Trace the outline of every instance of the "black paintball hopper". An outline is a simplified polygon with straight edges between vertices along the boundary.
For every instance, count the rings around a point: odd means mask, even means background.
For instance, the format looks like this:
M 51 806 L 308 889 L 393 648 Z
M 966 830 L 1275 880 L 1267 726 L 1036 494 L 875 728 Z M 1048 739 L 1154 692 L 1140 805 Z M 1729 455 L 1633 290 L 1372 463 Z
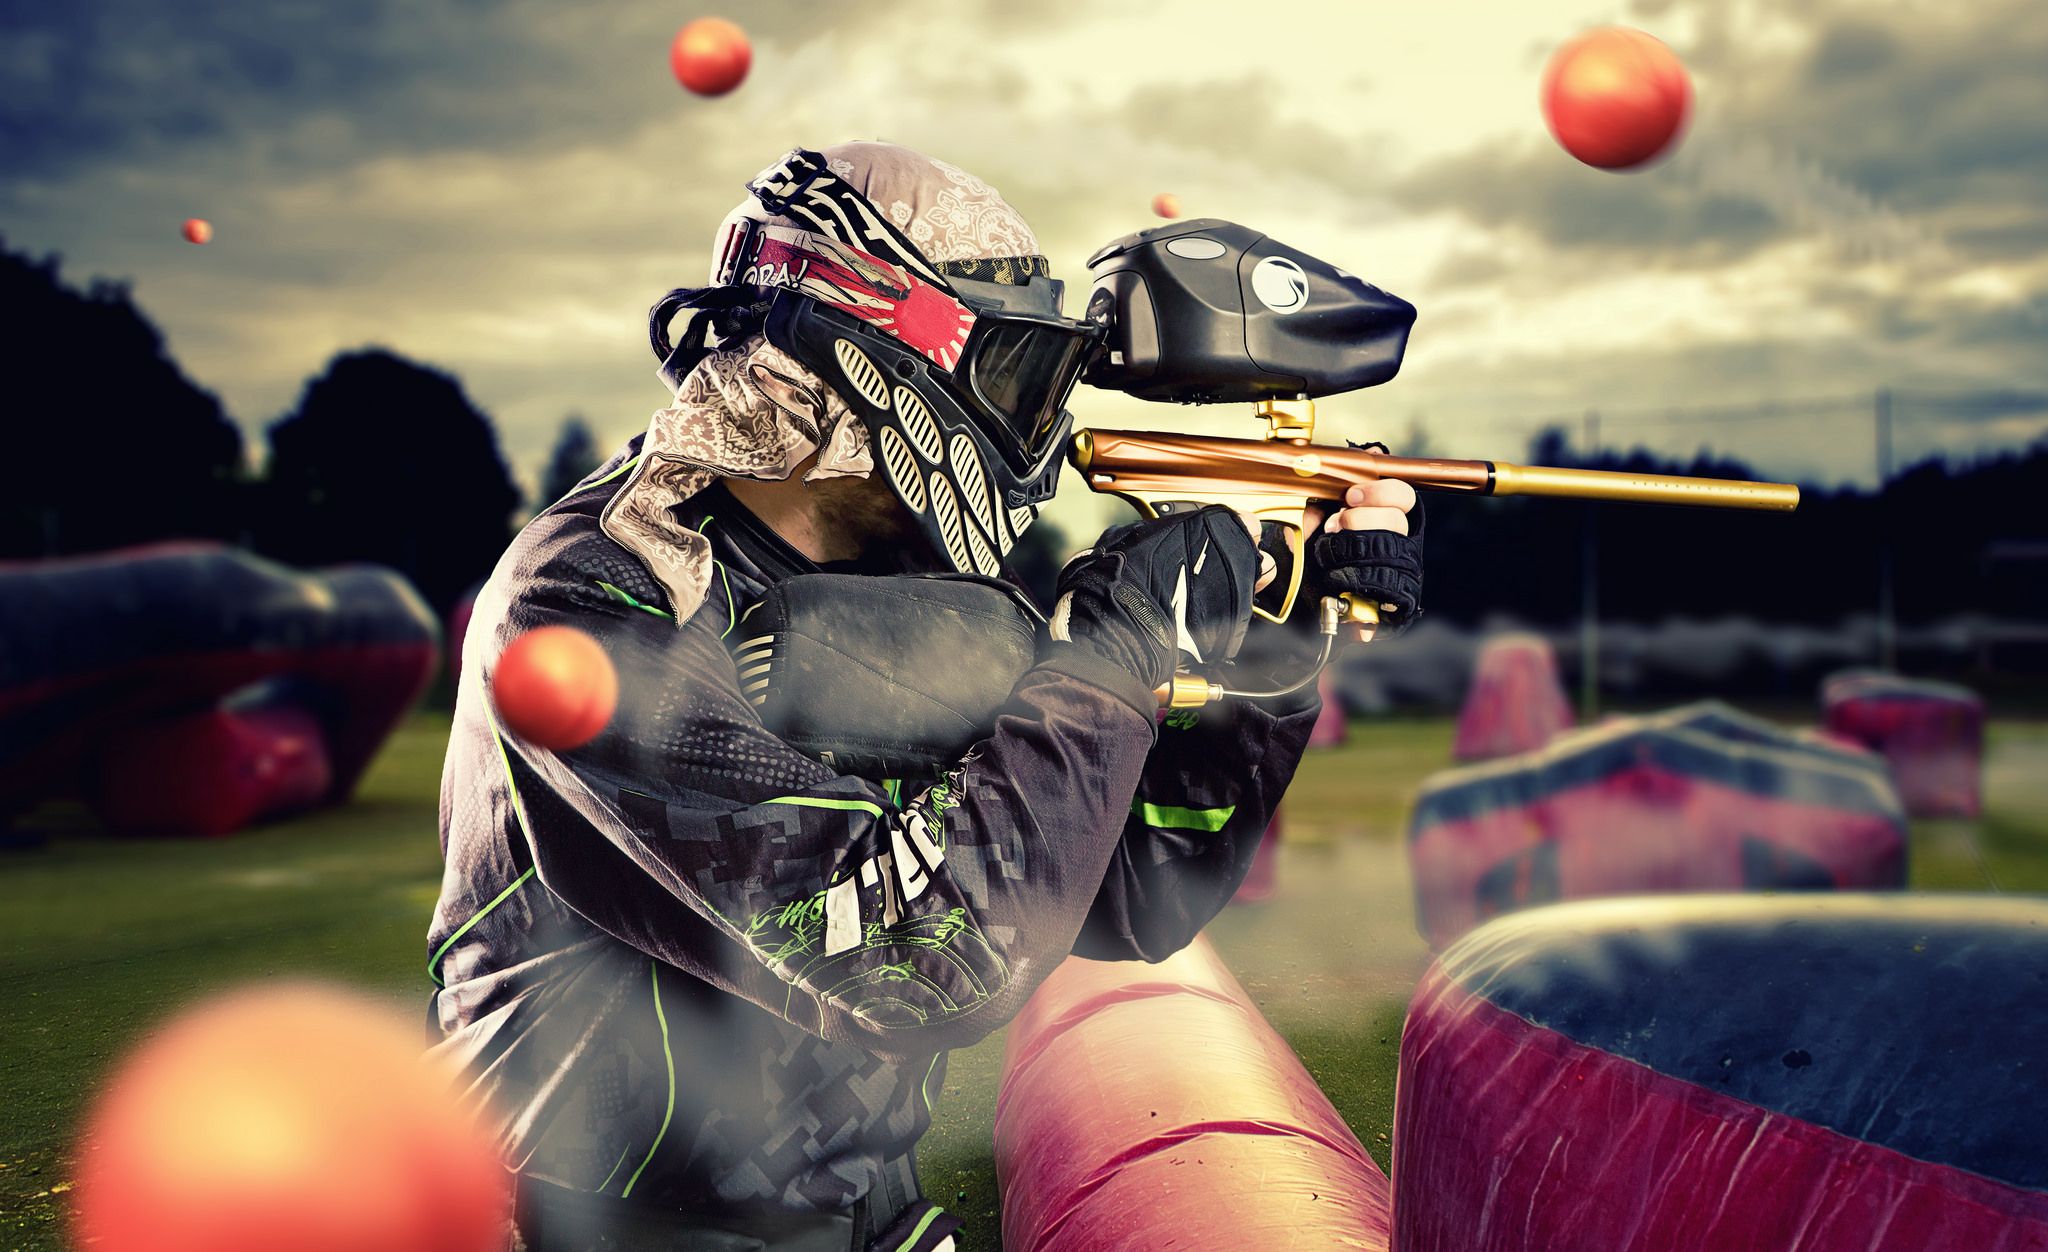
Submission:
M 1111 324 L 1105 348 L 1083 381 L 1150 400 L 1209 403 L 1324 396 L 1377 385 L 1396 376 L 1417 310 L 1412 305 L 1336 267 L 1249 228 L 1217 219 L 1196 219 L 1139 231 L 1108 244 L 1087 261 L 1095 281 L 1086 315 Z

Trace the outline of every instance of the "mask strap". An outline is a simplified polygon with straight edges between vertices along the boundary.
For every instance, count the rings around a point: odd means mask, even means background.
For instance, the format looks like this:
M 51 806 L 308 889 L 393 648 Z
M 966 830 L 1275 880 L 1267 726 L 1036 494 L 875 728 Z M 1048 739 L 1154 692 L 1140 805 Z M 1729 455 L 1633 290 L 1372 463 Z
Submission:
M 649 327 L 650 345 L 661 364 L 657 373 L 672 394 L 680 388 L 683 379 L 715 346 L 705 342 L 707 329 L 715 333 L 720 342 L 740 337 L 758 328 L 766 304 L 746 288 L 726 286 L 672 290 L 651 309 Z M 674 317 L 686 308 L 696 310 L 672 344 L 668 329 Z
M 860 192 L 830 171 L 823 155 L 797 147 L 748 182 L 747 188 L 771 215 L 798 219 L 815 232 L 848 244 L 905 269 L 949 294 L 955 294 L 944 276 L 924 256 L 921 251 Z

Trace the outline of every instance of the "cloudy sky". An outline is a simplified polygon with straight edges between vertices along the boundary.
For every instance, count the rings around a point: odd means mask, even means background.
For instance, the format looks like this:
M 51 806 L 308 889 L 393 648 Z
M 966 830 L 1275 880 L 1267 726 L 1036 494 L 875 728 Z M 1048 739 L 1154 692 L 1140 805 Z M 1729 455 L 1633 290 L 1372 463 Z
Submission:
M 618 0 L 272 0 L 268 3 L 0 0 L 0 230 L 13 248 L 62 253 L 70 276 L 126 276 L 183 363 L 253 434 L 290 407 L 303 381 L 338 350 L 375 343 L 454 371 L 499 424 L 507 454 L 530 484 L 564 414 L 585 413 L 608 442 L 629 436 L 663 398 L 644 341 L 644 308 L 664 289 L 701 280 L 710 232 L 751 174 L 788 146 L 885 137 L 982 173 L 1033 221 L 1058 273 L 1075 281 L 1094 246 L 1149 223 L 1151 195 L 1172 190 L 1190 214 L 1238 219 L 1368 277 L 1421 307 L 1404 374 L 1386 387 L 1323 405 L 1345 433 L 1398 439 L 1415 424 L 1448 455 L 1516 456 L 1541 420 L 1600 410 L 1603 441 L 1737 451 L 1771 472 L 1867 481 L 1872 471 L 1869 395 L 1898 387 L 1901 456 L 2009 445 L 2048 432 L 2048 14 L 2040 0 L 1459 0 L 1455 3 L 959 0 L 952 4 L 762 2 L 726 9 L 753 34 L 756 68 L 738 93 L 707 102 L 680 91 L 666 67 L 667 41 L 697 5 Z M 1677 49 L 1695 78 L 1695 115 L 1679 153 L 1649 171 L 1618 176 L 1577 165 L 1550 141 L 1535 102 L 1543 61 L 1561 40 L 1603 22 L 1645 28 Z M 1187 413 L 1083 391 L 1076 411 L 1106 423 L 1187 421 Z M 177 225 L 195 214 L 216 224 L 211 246 L 183 244 Z

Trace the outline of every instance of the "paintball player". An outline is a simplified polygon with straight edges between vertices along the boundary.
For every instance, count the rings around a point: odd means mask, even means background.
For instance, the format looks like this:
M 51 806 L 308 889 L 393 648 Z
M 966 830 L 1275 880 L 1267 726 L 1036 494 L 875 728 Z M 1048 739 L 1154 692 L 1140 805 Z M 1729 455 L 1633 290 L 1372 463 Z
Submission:
M 518 1175 L 518 1231 L 527 1249 L 933 1249 L 949 1247 L 958 1219 L 921 1197 L 912 1157 L 944 1079 L 946 1052 L 998 1030 L 1066 955 L 1159 961 L 1187 943 L 1236 889 L 1301 754 L 1318 706 L 1312 694 L 1226 704 L 1158 725 L 1154 689 L 1187 657 L 1227 660 L 1245 640 L 1263 557 L 1244 519 L 1218 507 L 1115 528 L 1064 570 L 1038 655 L 986 738 L 921 781 L 848 776 L 777 739 L 757 717 L 754 674 L 736 663 L 749 612 L 772 586 L 805 573 L 1001 575 L 1004 555 L 1053 489 L 1071 419 L 1063 406 L 1101 331 L 1061 316 L 1060 289 L 1023 220 L 985 182 L 893 144 L 854 143 L 789 155 L 758 177 L 717 234 L 710 285 L 674 292 L 654 308 L 652 340 L 674 399 L 624 450 L 524 528 L 479 596 L 470 630 L 440 805 L 445 877 L 430 936 L 434 1036 L 476 1076 Z M 615 662 L 621 699 L 607 729 L 572 751 L 535 747 L 501 725 L 489 700 L 496 657 L 521 633 L 556 623 L 588 632 Z M 1411 618 L 1420 584 L 1419 545 L 1405 535 L 1413 490 L 1388 481 L 1357 489 L 1308 545 L 1310 584 L 1359 590 Z M 1315 650 L 1264 624 L 1284 659 Z

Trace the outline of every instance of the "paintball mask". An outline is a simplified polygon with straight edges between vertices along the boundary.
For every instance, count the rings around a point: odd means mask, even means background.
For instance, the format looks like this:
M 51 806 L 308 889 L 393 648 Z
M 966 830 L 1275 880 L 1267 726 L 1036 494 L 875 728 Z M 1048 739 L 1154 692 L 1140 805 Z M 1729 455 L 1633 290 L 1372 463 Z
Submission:
M 975 277 L 987 262 L 933 263 L 862 193 L 832 171 L 823 155 L 797 148 L 748 184 L 769 219 L 743 216 L 731 221 L 718 243 L 712 286 L 655 306 L 654 346 L 672 386 L 703 356 L 703 317 L 723 336 L 758 325 L 767 338 L 832 387 L 869 428 L 875 458 L 894 492 L 957 571 L 991 576 L 1054 488 L 1072 419 L 1064 402 L 1095 354 L 1106 328 L 1061 317 L 1062 284 L 1048 276 L 1042 256 L 1001 258 L 1011 283 Z M 666 342 L 666 322 L 685 306 L 700 310 L 676 347 Z

